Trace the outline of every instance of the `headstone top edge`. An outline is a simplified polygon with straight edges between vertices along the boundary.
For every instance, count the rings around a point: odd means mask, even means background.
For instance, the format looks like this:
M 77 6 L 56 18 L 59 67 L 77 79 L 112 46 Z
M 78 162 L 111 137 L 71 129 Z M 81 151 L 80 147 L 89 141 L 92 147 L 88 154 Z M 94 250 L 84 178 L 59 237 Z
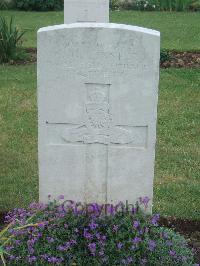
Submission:
M 43 32 L 47 32 L 57 30 L 69 29 L 80 28 L 96 28 L 115 29 L 120 29 L 127 30 L 135 32 L 138 32 L 151 35 L 154 36 L 160 37 L 160 32 L 155 30 L 141 27 L 124 24 L 108 23 L 91 23 L 85 22 L 83 23 L 79 23 L 63 24 L 45 27 L 40 28 L 37 33 L 39 34 Z

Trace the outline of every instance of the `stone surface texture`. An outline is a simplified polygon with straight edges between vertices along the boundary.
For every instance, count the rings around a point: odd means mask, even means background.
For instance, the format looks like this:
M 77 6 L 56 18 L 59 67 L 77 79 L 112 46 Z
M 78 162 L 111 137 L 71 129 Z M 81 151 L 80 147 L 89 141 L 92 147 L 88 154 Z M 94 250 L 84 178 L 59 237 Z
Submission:
M 108 23 L 109 21 L 109 0 L 65 0 L 64 3 L 64 23 L 68 24 L 69 23 L 93 22 L 102 23 Z
M 141 196 L 149 196 L 152 200 L 153 192 L 154 162 L 155 152 L 158 91 L 159 72 L 160 38 L 159 32 L 138 27 L 117 24 L 91 23 L 76 23 L 43 28 L 38 31 L 38 97 L 39 119 L 39 165 L 40 187 L 40 200 L 46 201 L 49 193 L 54 197 L 64 193 L 66 199 L 89 203 L 93 202 L 106 203 L 116 203 L 120 201 L 133 203 Z

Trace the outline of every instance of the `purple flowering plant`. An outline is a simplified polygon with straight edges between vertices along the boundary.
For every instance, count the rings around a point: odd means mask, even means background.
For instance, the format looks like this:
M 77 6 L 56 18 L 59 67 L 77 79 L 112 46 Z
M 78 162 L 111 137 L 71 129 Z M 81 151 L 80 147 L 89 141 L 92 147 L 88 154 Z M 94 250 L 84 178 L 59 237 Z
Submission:
M 149 265 L 184 265 L 194 265 L 194 260 L 192 252 L 188 247 L 184 238 L 170 229 L 159 227 L 159 215 L 157 214 L 152 216 L 144 214 L 140 209 L 124 213 L 111 210 L 109 214 L 102 214 L 99 210 L 102 208 L 97 204 L 93 204 L 93 211 L 89 212 L 81 211 L 74 208 L 75 203 L 71 201 L 67 206 L 62 203 L 53 201 L 47 204 L 32 203 L 28 209 L 15 209 L 6 216 L 7 227 L 0 232 L 0 255 L 3 265 L 75 265 Z M 140 201 L 146 208 L 147 204 L 147 198 Z M 63 196 L 58 199 L 63 199 Z

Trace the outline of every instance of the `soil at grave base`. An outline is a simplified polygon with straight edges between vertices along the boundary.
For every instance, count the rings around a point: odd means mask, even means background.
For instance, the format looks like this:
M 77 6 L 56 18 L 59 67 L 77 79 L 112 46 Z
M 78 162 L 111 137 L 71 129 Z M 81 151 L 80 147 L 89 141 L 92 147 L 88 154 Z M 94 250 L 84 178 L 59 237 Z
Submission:
M 161 68 L 168 68 L 172 67 L 177 68 L 200 68 L 200 52 L 181 52 L 171 51 L 173 52 L 169 52 L 169 55 L 170 59 L 162 63 L 161 64 Z
M 172 67 L 177 68 L 200 68 L 200 51 L 198 52 L 181 52 L 173 51 L 169 53 L 170 57 L 170 59 L 160 64 L 161 68 L 168 68 Z M 27 48 L 26 51 L 28 53 L 29 57 L 27 60 L 16 62 L 11 62 L 8 64 L 23 65 L 33 63 L 35 63 L 37 60 L 37 49 L 35 48 Z
M 176 231 L 183 235 L 184 235 L 188 242 L 190 247 L 194 249 L 194 253 L 196 261 L 196 263 L 199 263 L 200 265 L 200 220 L 195 220 L 181 219 L 173 217 L 161 217 L 160 221 L 160 225 L 163 226 L 174 229 Z M 5 212 L 0 212 L 0 230 L 2 226 L 3 228 L 4 218 L 6 214 Z

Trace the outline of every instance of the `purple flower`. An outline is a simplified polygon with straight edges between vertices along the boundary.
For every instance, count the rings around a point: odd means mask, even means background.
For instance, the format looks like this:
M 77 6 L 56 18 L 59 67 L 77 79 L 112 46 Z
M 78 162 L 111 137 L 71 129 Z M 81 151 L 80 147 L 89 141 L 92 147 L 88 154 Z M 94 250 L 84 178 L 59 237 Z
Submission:
M 9 258 L 11 260 L 15 260 L 17 258 L 13 255 L 10 255 Z
M 47 204 L 34 202 L 30 204 L 29 207 L 31 209 L 35 211 L 36 210 L 45 210 L 47 208 Z M 31 216 L 33 214 L 32 212 Z
M 107 238 L 105 235 L 102 235 L 101 238 L 104 242 Z
M 95 256 L 96 248 L 96 244 L 94 243 L 89 243 L 88 246 L 89 249 L 93 256 L 94 254 Z
M 115 209 L 113 205 L 111 204 L 112 205 L 108 204 L 107 203 L 106 208 L 105 210 L 106 214 L 114 215 L 115 213 Z
M 56 248 L 60 251 L 65 251 L 66 249 L 66 247 L 61 245 L 60 245 Z
M 127 264 L 131 264 L 133 262 L 133 258 L 132 257 L 128 257 L 127 260 Z
M 136 214 L 138 211 L 138 207 L 133 207 L 131 211 L 133 213 L 131 214 Z
M 38 238 L 42 237 L 43 233 L 42 235 L 42 232 L 39 232 L 37 236 Z
M 64 195 L 60 195 L 58 198 L 59 200 L 63 200 L 64 199 Z
M 94 243 L 89 243 L 88 246 L 90 250 L 96 250 L 96 244 Z
M 44 222 L 42 222 L 38 224 L 38 227 L 42 229 L 45 227 L 46 223 Z
M 86 239 L 93 239 L 93 238 L 92 234 L 88 233 L 88 229 L 84 229 L 84 233 L 83 234 Z
M 28 256 L 28 262 L 31 263 L 35 262 L 37 259 L 35 256 Z
M 54 238 L 50 237 L 47 237 L 48 244 L 49 243 L 53 243 L 54 242 Z
M 46 254 L 42 254 L 40 257 L 45 260 L 49 259 L 48 258 L 48 255 Z
M 89 226 L 91 230 L 95 230 L 98 226 L 98 224 L 97 224 L 92 221 L 89 225 Z
M 56 248 L 60 251 L 65 251 L 71 248 L 72 245 L 76 244 L 76 241 L 75 240 L 71 240 L 67 242 L 63 245 L 60 245 Z
M 143 265 L 145 265 L 147 263 L 147 259 L 144 258 L 140 260 L 140 264 Z
M 136 237 L 131 241 L 135 244 L 139 244 L 137 243 L 141 242 L 141 238 L 140 237 Z
M 94 214 L 95 214 L 96 206 L 93 204 L 88 204 L 87 207 L 87 211 L 86 209 L 87 214 L 91 214 L 89 215 Z
M 158 226 L 158 220 L 160 219 L 160 215 L 158 214 L 156 214 L 152 217 L 151 222 L 154 226 Z
M 140 235 L 143 235 L 144 231 L 143 229 L 142 229 L 138 231 Z
M 117 244 L 117 248 L 120 250 L 123 246 L 124 245 L 120 242 L 118 243 Z
M 36 251 L 31 247 L 29 247 L 28 250 L 30 254 L 32 254 Z
M 96 235 L 95 235 L 98 240 L 102 237 L 101 236 L 100 233 L 96 233 Z
M 53 257 L 49 257 L 48 260 L 49 263 L 60 263 L 64 260 L 61 258 Z
M 145 206 L 146 209 L 148 206 L 149 200 L 150 202 L 150 198 L 146 196 L 147 197 L 141 197 L 139 198 L 139 202 L 140 204 Z
M 5 250 L 6 248 L 6 251 L 10 252 L 8 251 L 10 251 L 15 247 L 12 246 L 6 246 Z
M 71 200 L 68 200 L 64 202 L 66 207 L 67 207 L 68 210 L 73 210 L 75 206 L 75 202 Z
M 149 240 L 148 244 L 148 248 L 150 251 L 154 251 L 154 250 L 156 247 L 156 242 L 152 240 Z
M 65 245 L 68 249 L 69 248 L 73 245 L 76 244 L 76 240 L 71 240 L 67 242 L 66 241 Z
M 94 215 L 95 217 L 99 216 L 102 212 L 104 207 L 104 205 L 102 205 L 95 203 L 91 203 L 93 204 L 89 204 L 87 207 L 87 213 Z
M 172 250 L 171 251 L 170 249 L 169 254 L 171 257 L 176 257 L 176 251 Z
M 174 244 L 170 241 L 166 241 L 166 245 L 168 246 L 172 246 Z
M 105 246 L 105 242 L 102 240 L 100 240 L 99 243 L 101 246 Z
M 138 228 L 140 224 L 139 221 L 135 221 L 133 222 L 133 226 L 136 230 Z
M 113 225 L 112 231 L 114 232 L 118 232 L 117 231 L 119 227 L 118 225 Z
M 71 244 L 70 240 L 69 242 L 66 242 L 63 246 L 59 245 L 61 246 L 58 246 L 58 250 L 63 251 L 70 249 L 72 244 Z
M 70 239 L 70 244 L 73 245 L 77 244 L 77 241 L 72 239 L 71 241 Z
M 101 256 L 104 256 L 104 251 L 103 250 L 99 252 L 100 257 Z
M 27 246 L 30 247 L 31 247 L 36 243 L 37 239 L 35 238 L 31 239 L 30 238 L 27 242 Z
M 164 232 L 162 235 L 164 239 L 168 239 L 168 233 Z

